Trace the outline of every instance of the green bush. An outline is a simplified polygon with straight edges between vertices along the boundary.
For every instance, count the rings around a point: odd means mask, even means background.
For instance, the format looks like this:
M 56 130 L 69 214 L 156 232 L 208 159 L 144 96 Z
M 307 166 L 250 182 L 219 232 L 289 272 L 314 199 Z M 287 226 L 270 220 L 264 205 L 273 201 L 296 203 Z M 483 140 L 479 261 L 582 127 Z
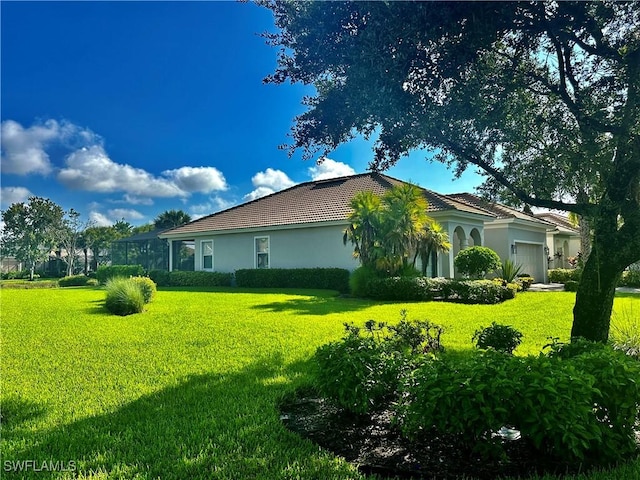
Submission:
M 216 272 L 196 271 L 173 271 L 169 273 L 169 285 L 172 286 L 195 287 L 206 287 L 231 286 L 233 277 L 233 274 L 229 273 Z
M 488 327 L 482 327 L 474 332 L 472 339 L 478 349 L 487 349 L 492 348 L 497 351 L 510 354 L 521 344 L 523 335 L 519 330 L 507 325 L 501 325 L 494 322 Z
M 519 286 L 519 290 L 526 291 L 527 291 L 534 282 L 536 280 L 532 277 L 527 275 L 525 276 L 519 276 L 516 280 L 517 285 Z
M 564 290 L 570 292 L 577 292 L 579 284 L 579 281 L 567 280 L 564 284 Z
M 165 287 L 170 286 L 170 272 L 166 270 L 152 270 L 148 272 L 149 278 L 155 282 L 157 286 L 161 287 Z
M 88 278 L 87 282 L 86 280 L 86 285 L 94 287 L 99 285 L 99 283 L 97 279 L 95 278 Z
M 375 268 L 367 266 L 360 266 L 351 273 L 349 280 L 349 285 L 351 294 L 356 297 L 365 298 L 370 296 L 369 289 L 369 285 L 372 280 L 383 278 L 382 276 Z
M 83 275 L 74 275 L 68 276 L 62 278 L 58 280 L 59 287 L 80 286 L 86 286 L 90 280 L 87 276 Z
M 116 276 L 106 281 L 106 300 L 105 305 L 108 310 L 112 313 L 123 316 L 142 312 L 144 307 L 145 302 L 144 295 L 140 286 L 137 282 L 130 278 Z
M 369 280 L 367 289 L 369 297 L 381 300 L 406 301 L 420 301 L 437 300 L 473 304 L 492 304 L 499 303 L 505 300 L 514 298 L 517 288 L 516 284 L 505 284 L 488 280 L 455 280 L 440 278 L 417 277 L 413 278 L 399 277 L 379 278 Z
M 335 268 L 301 268 L 299 269 L 243 269 L 235 271 L 236 286 L 250 288 L 298 288 L 325 289 L 336 290 L 342 293 L 349 292 L 349 271 L 345 269 Z
M 441 327 L 426 320 L 422 321 L 407 320 L 406 311 L 402 310 L 400 322 L 393 326 L 371 320 L 365 323 L 364 329 L 345 323 L 346 333 L 342 340 L 319 347 L 314 357 L 317 365 L 316 376 L 316 385 L 321 394 L 332 399 L 342 408 L 355 413 L 366 413 L 387 403 L 395 403 L 398 399 L 399 389 L 405 375 L 417 361 L 427 353 L 432 354 L 443 350 L 439 339 L 444 331 Z
M 470 447 L 483 454 L 504 454 L 503 445 L 495 434 L 502 426 L 509 426 L 520 431 L 523 438 L 545 454 L 575 463 L 587 461 L 603 464 L 622 460 L 637 452 L 634 429 L 638 421 L 640 394 L 640 363 L 607 346 L 580 348 L 583 353 L 567 358 L 557 355 L 517 357 L 490 350 L 474 353 L 466 357 L 445 355 L 419 365 L 406 382 L 398 417 L 405 435 L 416 437 L 435 428 L 437 433 L 457 434 L 468 441 Z
M 109 279 L 117 277 L 122 277 L 126 278 L 134 276 L 140 276 L 144 275 L 144 268 L 140 265 L 113 265 L 111 266 L 99 266 L 96 272 L 96 277 L 101 284 L 105 284 Z
M 500 270 L 500 276 L 504 279 L 509 283 L 513 283 L 514 281 L 522 270 L 522 265 L 518 264 L 509 259 L 505 259 L 502 263 L 502 266 Z
M 580 279 L 582 271 L 581 269 L 550 269 L 548 273 L 549 282 L 554 283 L 565 283 L 568 281 L 574 281 L 578 282 Z
M 131 277 L 131 280 L 136 283 L 139 287 L 143 295 L 144 303 L 150 303 L 155 297 L 157 290 L 155 282 L 148 277 L 137 276 L 139 277 Z
M 623 273 L 620 283 L 619 281 L 619 286 L 629 287 L 636 288 L 640 288 L 640 270 L 627 270 Z
M 463 275 L 473 278 L 484 278 L 485 275 L 501 267 L 501 262 L 499 257 L 496 252 L 487 247 L 478 246 L 474 246 L 462 250 L 455 256 L 454 263 L 459 272 Z

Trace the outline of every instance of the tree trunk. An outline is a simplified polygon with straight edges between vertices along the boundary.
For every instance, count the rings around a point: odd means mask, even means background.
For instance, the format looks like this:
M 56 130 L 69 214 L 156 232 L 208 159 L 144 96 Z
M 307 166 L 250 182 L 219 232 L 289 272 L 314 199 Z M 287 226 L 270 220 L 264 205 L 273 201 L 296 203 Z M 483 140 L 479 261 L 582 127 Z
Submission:
M 83 249 L 84 259 L 84 274 L 85 276 L 88 275 L 88 249 L 86 248 Z
M 617 262 L 613 261 L 612 256 L 616 254 L 608 247 L 594 249 L 591 253 L 584 268 L 576 297 L 576 302 L 573 309 L 574 319 L 571 334 L 571 338 L 580 337 L 590 340 L 604 343 L 608 341 L 611 314 L 615 293 L 615 289 L 623 271 L 624 267 L 617 267 Z
M 579 216 L 578 221 L 578 225 L 579 229 L 582 259 L 583 262 L 586 262 L 591 252 L 591 227 L 589 223 L 588 219 L 583 216 Z

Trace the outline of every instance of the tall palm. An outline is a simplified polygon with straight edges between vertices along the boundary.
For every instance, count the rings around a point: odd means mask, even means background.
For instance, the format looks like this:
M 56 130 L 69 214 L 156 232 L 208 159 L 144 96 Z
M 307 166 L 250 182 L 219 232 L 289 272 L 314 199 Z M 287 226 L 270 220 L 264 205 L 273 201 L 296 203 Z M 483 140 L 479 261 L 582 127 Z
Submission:
M 451 248 L 451 244 L 447 232 L 445 232 L 440 224 L 433 220 L 430 224 L 426 225 L 419 239 L 414 260 L 414 266 L 417 256 L 420 256 L 422 275 L 426 276 L 427 265 L 433 253 L 447 253 Z
M 380 228 L 381 204 L 381 198 L 370 191 L 363 191 L 357 193 L 352 199 L 349 204 L 352 210 L 348 217 L 350 223 L 344 233 L 343 240 L 345 245 L 350 241 L 354 246 L 354 257 L 359 258 L 362 265 L 367 266 L 373 266 L 375 262 L 376 252 L 376 237 Z
M 191 222 L 191 218 L 190 215 L 181 210 L 168 210 L 158 215 L 154 220 L 154 224 L 156 229 L 164 229 L 175 228 L 185 224 Z
M 432 220 L 427 214 L 428 203 L 419 187 L 408 184 L 403 184 L 390 190 L 383 196 L 382 201 L 384 212 L 384 218 L 381 244 L 384 251 L 385 268 L 390 274 L 395 275 L 404 267 L 408 266 L 408 258 L 416 249 L 420 238 L 424 229 Z

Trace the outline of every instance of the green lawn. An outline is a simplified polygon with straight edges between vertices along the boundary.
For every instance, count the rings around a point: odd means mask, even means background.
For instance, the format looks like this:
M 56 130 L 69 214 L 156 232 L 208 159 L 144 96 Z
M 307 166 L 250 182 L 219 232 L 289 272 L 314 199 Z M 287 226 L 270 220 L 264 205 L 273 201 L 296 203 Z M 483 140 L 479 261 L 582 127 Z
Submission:
M 341 337 L 344 322 L 362 323 L 368 319 L 398 321 L 400 309 L 407 309 L 409 318 L 429 319 L 446 327 L 442 342 L 451 349 L 470 349 L 473 331 L 492 322 L 511 324 L 526 334 L 517 353 L 537 353 L 551 335 L 567 340 L 575 293 L 520 293 L 516 299 L 497 306 L 470 306 L 440 303 L 380 303 L 336 297 L 327 292 L 262 291 L 177 289 L 160 291 L 146 313 L 125 317 L 110 316 L 103 307 L 104 292 L 98 289 L 72 288 L 37 290 L 1 290 L 2 386 L 2 477 L 11 477 L 9 461 L 27 460 L 61 462 L 60 467 L 74 461 L 78 471 L 63 473 L 32 472 L 15 474 L 13 478 L 159 478 L 163 479 L 258 478 L 342 479 L 361 478 L 353 467 L 282 427 L 276 405 L 282 396 L 308 381 L 310 357 L 317 346 Z M 581 478 L 597 479 L 640 479 L 640 462 L 609 472 Z M 628 319 L 628 312 L 640 312 L 640 296 L 626 295 L 616 299 L 615 309 Z

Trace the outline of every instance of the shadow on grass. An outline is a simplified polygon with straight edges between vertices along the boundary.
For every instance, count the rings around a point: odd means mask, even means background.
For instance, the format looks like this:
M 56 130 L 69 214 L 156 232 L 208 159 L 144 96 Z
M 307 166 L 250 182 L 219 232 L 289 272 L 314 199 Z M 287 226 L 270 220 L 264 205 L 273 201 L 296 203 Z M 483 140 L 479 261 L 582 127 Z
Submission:
M 20 428 L 23 423 L 40 417 L 46 413 L 46 409 L 43 405 L 27 400 L 21 398 L 17 396 L 10 396 L 2 399 L 0 410 L 0 424 L 2 427 L 3 435 L 10 431 Z
M 235 373 L 198 375 L 187 377 L 179 384 L 140 398 L 112 412 L 55 427 L 50 431 L 29 432 L 23 443 L 15 437 L 18 433 L 9 423 L 3 435 L 7 439 L 30 447 L 13 449 L 14 458 L 4 458 L 9 461 L 24 460 L 74 462 L 78 469 L 73 475 L 100 472 L 110 477 L 125 478 L 199 479 L 222 478 L 358 478 L 352 467 L 319 450 L 316 446 L 287 430 L 279 421 L 278 402 L 297 385 L 308 381 L 309 362 L 284 365 L 280 357 L 262 359 Z M 32 478 L 48 478 L 47 472 L 32 472 Z
M 618 291 L 615 295 L 616 298 L 632 298 L 640 300 L 640 291 L 639 293 L 631 292 L 622 292 Z
M 381 302 L 374 302 L 362 299 L 342 297 L 320 297 L 316 296 L 311 298 L 292 299 L 279 302 L 273 302 L 252 306 L 251 309 L 263 310 L 273 312 L 290 312 L 298 314 L 313 315 L 325 315 L 335 313 L 353 312 L 367 308 L 373 305 L 381 304 Z

